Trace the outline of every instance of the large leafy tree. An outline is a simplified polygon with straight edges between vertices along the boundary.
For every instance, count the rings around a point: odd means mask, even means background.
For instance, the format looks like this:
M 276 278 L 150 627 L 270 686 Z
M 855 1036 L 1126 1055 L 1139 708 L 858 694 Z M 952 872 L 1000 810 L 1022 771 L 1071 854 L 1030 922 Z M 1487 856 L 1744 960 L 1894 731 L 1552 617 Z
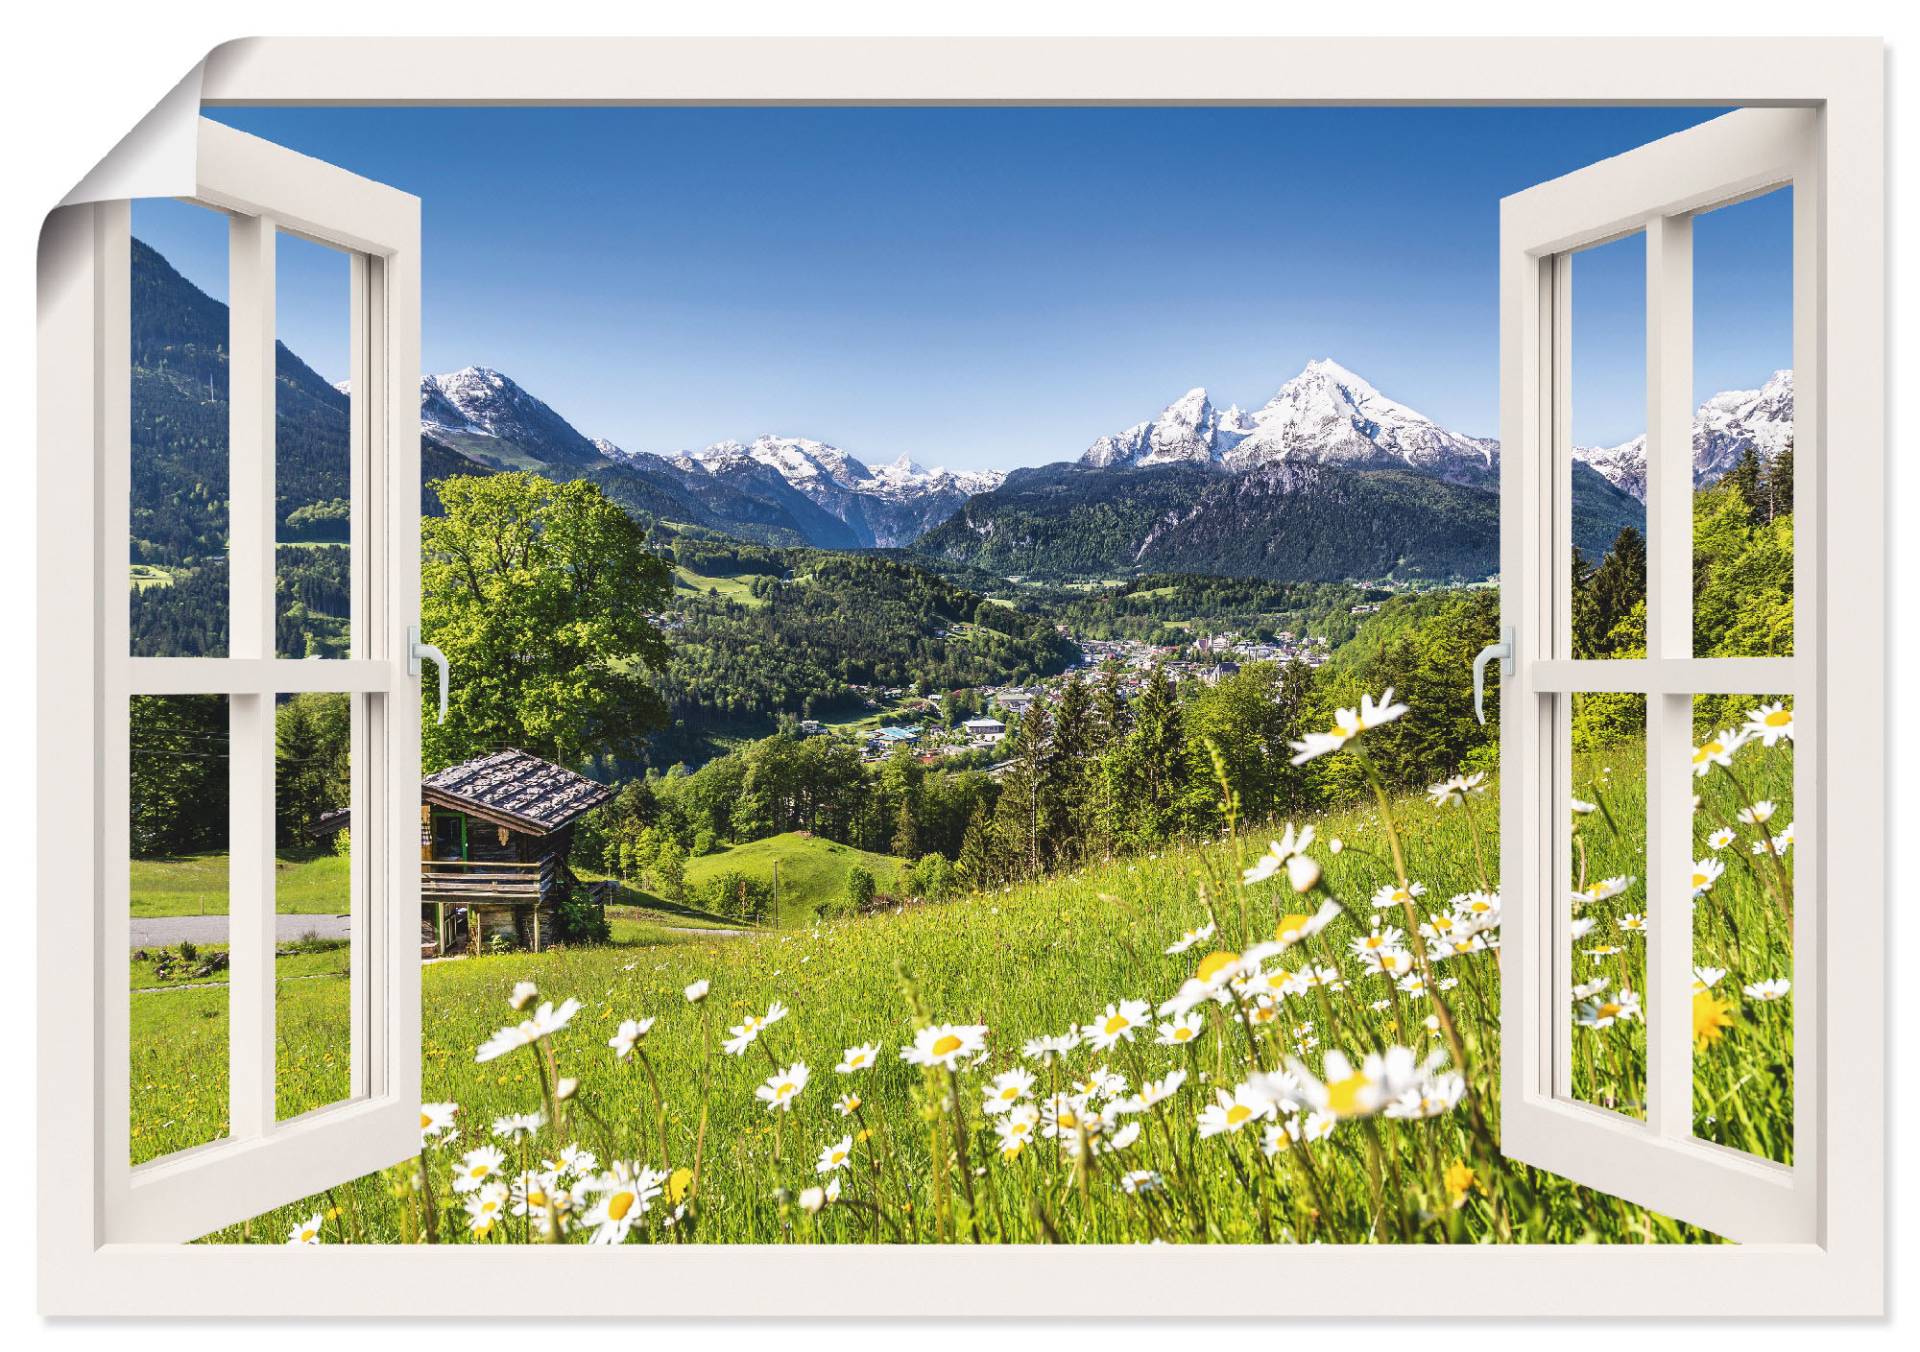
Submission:
M 592 755 L 635 755 L 646 733 L 664 722 L 665 710 L 646 673 L 663 668 L 668 650 L 653 617 L 668 605 L 670 566 L 646 548 L 643 530 L 593 483 L 557 484 L 528 472 L 441 480 L 435 485 L 447 515 L 423 522 L 422 618 L 424 635 L 445 650 L 453 671 L 447 722 L 425 721 L 422 756 L 433 769 L 509 744 L 562 762 L 577 763 Z

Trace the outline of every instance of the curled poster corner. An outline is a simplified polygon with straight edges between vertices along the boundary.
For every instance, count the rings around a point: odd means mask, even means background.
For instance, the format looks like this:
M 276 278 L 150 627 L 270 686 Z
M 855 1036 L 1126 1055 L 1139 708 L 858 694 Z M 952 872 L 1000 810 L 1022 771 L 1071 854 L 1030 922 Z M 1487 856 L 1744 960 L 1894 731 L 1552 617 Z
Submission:
M 95 202 L 146 197 L 192 196 L 197 184 L 198 122 L 206 60 L 197 64 L 89 171 L 58 205 L 63 207 Z

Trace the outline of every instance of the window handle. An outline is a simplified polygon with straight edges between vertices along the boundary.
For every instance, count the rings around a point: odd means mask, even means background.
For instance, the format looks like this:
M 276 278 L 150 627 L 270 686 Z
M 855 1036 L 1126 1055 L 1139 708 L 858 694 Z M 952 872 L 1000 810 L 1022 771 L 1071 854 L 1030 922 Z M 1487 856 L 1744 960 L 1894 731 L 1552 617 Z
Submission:
M 421 677 L 423 670 L 423 659 L 432 661 L 438 669 L 438 722 L 443 724 L 447 715 L 450 669 L 447 657 L 437 646 L 422 641 L 419 627 L 415 625 L 408 628 L 408 674 L 413 677 Z
M 1514 628 L 1502 627 L 1500 642 L 1485 646 L 1476 656 L 1473 663 L 1474 710 L 1478 722 L 1484 725 L 1486 721 L 1483 705 L 1485 669 L 1488 663 L 1497 658 L 1500 662 L 1500 679 L 1505 680 L 1514 674 L 1515 638 Z

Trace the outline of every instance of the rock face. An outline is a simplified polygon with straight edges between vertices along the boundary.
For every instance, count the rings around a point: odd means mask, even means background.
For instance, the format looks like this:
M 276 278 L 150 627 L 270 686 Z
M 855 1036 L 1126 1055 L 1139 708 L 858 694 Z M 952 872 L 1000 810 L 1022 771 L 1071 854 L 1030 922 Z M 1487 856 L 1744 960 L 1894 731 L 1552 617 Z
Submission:
M 1695 411 L 1692 433 L 1693 480 L 1696 488 L 1711 484 L 1733 469 L 1747 449 L 1754 449 L 1764 463 L 1792 443 L 1794 407 L 1792 370 L 1775 371 L 1759 389 L 1723 391 L 1712 396 Z M 1592 467 L 1611 483 L 1644 503 L 1646 492 L 1646 438 L 1644 434 L 1617 446 L 1574 448 L 1574 457 Z

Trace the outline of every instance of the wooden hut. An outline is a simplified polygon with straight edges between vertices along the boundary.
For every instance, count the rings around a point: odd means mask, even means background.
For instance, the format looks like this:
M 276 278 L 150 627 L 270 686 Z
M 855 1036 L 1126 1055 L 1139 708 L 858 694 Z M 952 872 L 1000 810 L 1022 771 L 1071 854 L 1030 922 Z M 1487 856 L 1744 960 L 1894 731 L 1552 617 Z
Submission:
M 554 912 L 563 901 L 585 888 L 567 864 L 575 825 L 583 815 L 613 797 L 612 789 L 566 768 L 518 750 L 506 749 L 437 772 L 422 780 L 422 954 L 441 955 L 463 945 L 473 953 L 501 939 L 538 951 L 555 937 Z

